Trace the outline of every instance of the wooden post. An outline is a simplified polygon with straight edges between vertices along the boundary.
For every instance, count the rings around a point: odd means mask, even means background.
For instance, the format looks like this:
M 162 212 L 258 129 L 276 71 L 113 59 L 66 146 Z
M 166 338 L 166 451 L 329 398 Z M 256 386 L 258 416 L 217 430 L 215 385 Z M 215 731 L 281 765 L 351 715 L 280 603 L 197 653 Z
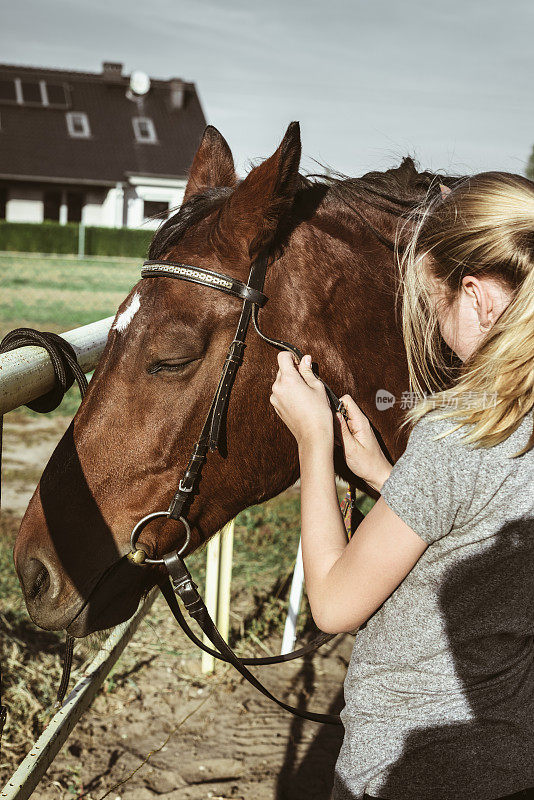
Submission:
M 204 601 L 211 617 L 217 626 L 217 608 L 219 581 L 220 533 L 218 533 L 210 539 L 207 546 L 206 567 L 206 585 Z M 203 673 L 207 673 L 213 671 L 215 658 L 209 654 L 202 651 L 202 657 L 201 668 Z M 209 639 L 203 634 L 203 640 L 206 645 L 211 646 Z
M 230 606 L 230 599 L 233 547 L 234 520 L 231 520 L 209 541 L 207 547 L 205 605 L 225 641 L 228 641 Z M 215 658 L 207 653 L 202 652 L 202 659 L 201 668 L 203 673 L 213 672 L 215 665 Z M 203 634 L 203 640 L 206 645 L 212 646 L 208 638 Z
M 219 587 L 217 613 L 217 626 L 223 638 L 228 642 L 230 611 L 231 583 L 232 570 L 234 526 L 235 520 L 231 520 L 222 530 L 220 536 L 220 556 L 219 579 Z

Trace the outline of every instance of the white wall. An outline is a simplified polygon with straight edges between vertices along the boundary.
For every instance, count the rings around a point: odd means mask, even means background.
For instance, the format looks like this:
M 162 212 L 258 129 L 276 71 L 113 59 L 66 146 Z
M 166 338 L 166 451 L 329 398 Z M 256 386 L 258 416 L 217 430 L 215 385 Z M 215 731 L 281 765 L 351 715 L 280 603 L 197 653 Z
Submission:
M 87 226 L 120 227 L 156 229 L 162 220 L 144 221 L 144 201 L 160 201 L 168 203 L 169 207 L 181 206 L 186 184 L 185 180 L 141 178 L 132 179 L 132 183 L 118 184 L 108 190 L 84 190 L 85 200 L 82 212 L 82 221 Z M 43 189 L 21 186 L 9 187 L 6 208 L 6 220 L 17 222 L 43 222 L 44 209 L 43 202 Z M 63 216 L 66 220 L 66 206 Z
M 102 192 L 92 192 L 90 191 L 85 193 L 85 201 L 82 212 L 82 221 L 87 226 L 101 226 L 106 224 L 103 221 L 103 204 L 106 197 Z
M 43 222 L 44 207 L 43 206 L 43 195 L 42 190 L 29 187 L 10 187 L 8 191 L 8 199 L 6 205 L 6 221 L 13 222 Z
M 122 227 L 123 221 L 123 190 L 119 185 L 110 189 L 107 194 L 101 207 L 101 220 L 98 224 L 105 227 Z
M 135 183 L 125 187 L 125 201 L 127 205 L 127 226 L 133 228 L 142 228 L 154 230 L 161 224 L 161 219 L 145 221 L 144 214 L 144 201 L 151 201 L 165 202 L 171 207 L 181 206 L 186 185 L 186 180 L 152 179 L 135 178 Z
M 82 222 L 88 226 L 120 227 L 123 223 L 123 193 L 121 188 L 114 187 L 109 190 L 92 190 L 87 191 L 82 188 L 85 198 L 82 214 Z M 38 188 L 14 186 L 8 188 L 8 199 L 6 205 L 6 220 L 13 222 L 43 222 L 44 215 L 43 188 Z M 66 222 L 67 217 L 67 210 L 65 205 L 60 211 L 60 221 Z M 66 189 L 62 194 L 66 198 Z

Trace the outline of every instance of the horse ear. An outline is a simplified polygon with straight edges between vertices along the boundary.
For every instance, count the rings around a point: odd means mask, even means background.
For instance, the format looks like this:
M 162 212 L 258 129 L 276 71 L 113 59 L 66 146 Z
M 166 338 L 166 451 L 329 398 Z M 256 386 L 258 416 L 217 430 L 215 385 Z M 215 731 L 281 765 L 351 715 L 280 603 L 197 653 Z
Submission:
M 252 259 L 257 253 L 273 239 L 281 216 L 290 209 L 299 183 L 299 168 L 301 153 L 300 127 L 298 122 L 291 122 L 279 146 L 272 156 L 250 171 L 244 180 L 240 182 L 232 194 L 221 208 L 216 233 L 217 246 L 223 254 L 231 254 L 241 246 L 245 249 L 247 257 Z
M 203 136 L 190 168 L 188 180 L 184 195 L 183 202 L 187 201 L 193 194 L 201 193 L 209 188 L 224 187 L 234 187 L 237 182 L 233 158 L 230 148 L 224 137 L 214 126 L 209 125 L 205 128 Z

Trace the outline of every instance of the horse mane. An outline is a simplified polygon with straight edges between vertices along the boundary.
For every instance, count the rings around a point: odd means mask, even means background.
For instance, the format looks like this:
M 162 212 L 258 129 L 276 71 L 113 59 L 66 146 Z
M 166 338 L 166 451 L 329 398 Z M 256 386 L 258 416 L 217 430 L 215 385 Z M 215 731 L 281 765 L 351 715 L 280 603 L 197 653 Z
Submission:
M 155 260 L 162 258 L 168 250 L 179 242 L 189 227 L 199 222 L 222 205 L 226 199 L 232 194 L 234 188 L 226 187 L 208 188 L 201 193 L 192 195 L 187 201 L 180 206 L 170 209 L 171 212 L 176 211 L 176 213 L 168 217 L 156 231 L 149 247 L 148 258 Z M 156 218 L 163 215 L 159 214 L 151 218 Z M 163 213 L 167 215 L 168 211 Z
M 318 182 L 328 187 L 330 195 L 350 205 L 355 201 L 362 202 L 379 210 L 399 216 L 403 216 L 415 209 L 423 201 L 432 197 L 441 191 L 440 184 L 452 188 L 454 184 L 464 176 L 455 176 L 429 171 L 419 171 L 412 157 L 404 156 L 399 166 L 382 171 L 371 171 L 359 177 L 351 177 L 339 172 L 311 173 L 305 179 L 309 185 L 314 185 Z
M 359 177 L 351 177 L 337 171 L 327 169 L 322 173 L 299 174 L 300 184 L 298 191 L 300 195 L 319 188 L 323 188 L 325 197 L 340 201 L 353 210 L 384 244 L 393 249 L 394 243 L 374 228 L 355 204 L 365 203 L 381 211 L 401 217 L 413 211 L 425 198 L 429 198 L 440 191 L 439 184 L 451 187 L 462 177 L 418 170 L 412 157 L 404 156 L 399 166 L 382 171 L 371 171 Z M 189 227 L 197 223 L 222 206 L 235 189 L 228 187 L 215 187 L 191 196 L 183 205 L 170 210 L 175 212 L 157 230 L 150 244 L 148 255 L 149 259 L 158 259 L 179 242 Z

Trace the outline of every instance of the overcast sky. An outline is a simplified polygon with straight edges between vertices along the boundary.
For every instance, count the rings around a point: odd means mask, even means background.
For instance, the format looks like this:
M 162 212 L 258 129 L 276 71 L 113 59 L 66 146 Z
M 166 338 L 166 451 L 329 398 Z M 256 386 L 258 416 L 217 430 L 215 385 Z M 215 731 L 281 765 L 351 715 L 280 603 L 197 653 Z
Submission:
M 304 154 L 303 169 L 317 169 L 311 158 L 352 175 L 396 165 L 406 152 L 416 157 L 423 168 L 462 173 L 493 169 L 522 173 L 534 142 L 533 78 L 534 74 L 533 0 L 256 0 L 19 0 L 1 0 L 1 62 L 56 67 L 100 72 L 102 60 L 123 61 L 127 72 L 138 68 L 157 78 L 179 77 L 196 82 L 207 121 L 219 128 L 231 146 L 239 173 L 246 173 L 251 161 L 272 154 L 291 120 L 300 120 Z

